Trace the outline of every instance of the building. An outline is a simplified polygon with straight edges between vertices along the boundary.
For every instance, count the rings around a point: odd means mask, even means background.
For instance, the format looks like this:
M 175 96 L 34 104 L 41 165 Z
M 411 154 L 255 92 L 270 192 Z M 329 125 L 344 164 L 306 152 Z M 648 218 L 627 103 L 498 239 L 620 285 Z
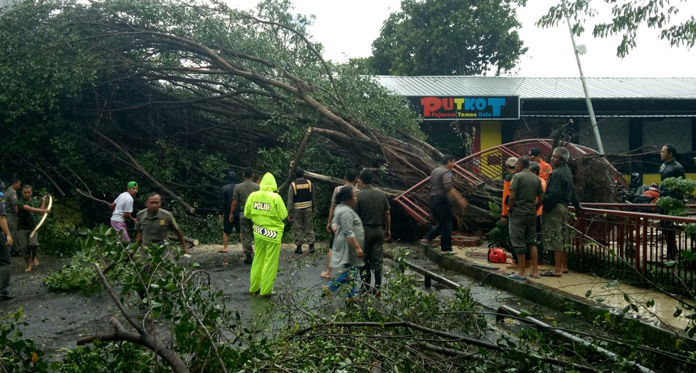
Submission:
M 423 119 L 421 127 L 438 148 L 461 156 L 508 142 L 529 138 L 547 138 L 562 126 L 566 132 L 574 135 L 573 142 L 597 149 L 588 114 L 580 78 L 479 77 L 475 76 L 419 76 L 415 77 L 377 76 L 378 82 L 395 93 L 406 97 Z M 696 155 L 696 78 L 586 78 L 605 152 L 610 155 L 651 153 L 639 156 L 624 158 L 626 162 L 615 162 L 618 169 L 625 174 L 636 172 L 643 174 L 643 183 L 659 182 L 658 168 L 660 164 L 659 149 L 665 143 L 674 143 L 683 157 L 679 160 L 696 179 L 694 159 Z M 471 149 L 465 149 L 468 137 Z

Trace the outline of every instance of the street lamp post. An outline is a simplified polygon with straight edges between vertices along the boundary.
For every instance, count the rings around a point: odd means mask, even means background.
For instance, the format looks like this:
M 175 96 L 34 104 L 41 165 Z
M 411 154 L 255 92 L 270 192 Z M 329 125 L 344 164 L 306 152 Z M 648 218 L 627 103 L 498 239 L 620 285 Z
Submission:
M 583 87 L 592 128 L 600 155 L 604 153 L 603 145 L 597 123 L 593 107 L 583 72 L 580 59 L 580 52 L 576 44 L 573 31 L 572 26 L 567 8 L 566 0 L 562 0 L 563 10 L 565 15 L 569 30 L 574 51 Z

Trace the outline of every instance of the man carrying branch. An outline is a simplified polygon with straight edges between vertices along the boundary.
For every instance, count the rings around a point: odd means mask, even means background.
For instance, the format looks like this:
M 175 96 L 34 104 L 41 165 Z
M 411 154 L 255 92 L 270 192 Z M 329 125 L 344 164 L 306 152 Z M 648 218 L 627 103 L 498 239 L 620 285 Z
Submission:
M 17 240 L 26 262 L 25 272 L 31 272 L 33 266 L 38 266 L 39 262 L 37 254 L 39 244 L 38 239 L 38 231 L 33 235 L 30 234 L 34 230 L 38 223 L 36 214 L 44 214 L 48 211 L 45 208 L 46 196 L 42 196 L 40 204 L 36 198 L 32 198 L 33 193 L 33 189 L 31 185 L 25 184 L 22 189 L 22 198 L 18 200 L 18 227 Z

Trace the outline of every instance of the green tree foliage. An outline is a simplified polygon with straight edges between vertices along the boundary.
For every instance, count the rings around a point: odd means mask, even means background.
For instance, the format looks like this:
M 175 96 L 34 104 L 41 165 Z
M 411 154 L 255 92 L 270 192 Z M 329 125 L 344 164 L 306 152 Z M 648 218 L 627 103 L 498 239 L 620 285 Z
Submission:
M 373 43 L 372 65 L 379 74 L 404 75 L 466 75 L 507 72 L 513 69 L 527 49 L 523 45 L 517 31 L 520 25 L 516 17 L 515 1 L 508 0 L 496 1 L 459 0 L 402 0 L 400 11 L 391 14 L 382 27 L 381 34 Z
M 385 167 L 380 182 L 401 188 L 419 181 L 434 163 L 433 150 L 419 140 L 423 137 L 404 99 L 390 94 L 354 64 L 336 65 L 321 60 L 321 46 L 305 35 L 310 18 L 290 13 L 290 1 L 262 1 L 255 13 L 237 11 L 218 1 L 183 2 L 172 0 L 100 0 L 87 2 L 72 0 L 23 1 L 4 11 L 0 17 L 0 121 L 3 127 L 3 157 L 0 161 L 3 179 L 18 175 L 23 181 L 49 187 L 55 193 L 73 194 L 77 190 L 111 202 L 130 179 L 139 181 L 141 187 L 140 204 L 146 191 L 163 190 L 168 202 L 205 214 L 217 213 L 219 192 L 226 169 L 239 171 L 246 166 L 274 173 L 282 180 L 308 127 L 316 128 L 301 159 L 302 168 L 339 177 L 347 166 Z M 108 219 L 108 207 L 84 199 L 80 207 L 90 221 Z
M 573 30 L 578 35 L 585 31 L 584 25 L 588 18 L 602 17 L 611 21 L 597 23 L 592 30 L 592 36 L 603 38 L 616 35 L 621 35 L 621 41 L 617 48 L 617 56 L 624 57 L 637 46 L 638 31 L 642 25 L 659 32 L 659 38 L 668 41 L 671 46 L 693 48 L 696 42 L 696 18 L 692 15 L 680 19 L 681 5 L 686 5 L 687 0 L 603 0 L 611 9 L 611 14 L 604 15 L 597 11 L 590 0 L 564 0 L 549 9 L 548 13 L 536 23 L 543 27 L 550 27 L 565 22 L 564 3 L 567 10 L 574 23 Z

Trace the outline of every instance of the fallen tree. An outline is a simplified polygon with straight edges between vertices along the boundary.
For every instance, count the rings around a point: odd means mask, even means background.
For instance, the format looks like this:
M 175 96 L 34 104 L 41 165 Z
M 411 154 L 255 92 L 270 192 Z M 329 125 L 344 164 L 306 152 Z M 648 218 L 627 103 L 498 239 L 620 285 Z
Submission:
M 327 177 L 341 176 L 346 167 L 377 169 L 380 185 L 400 191 L 426 177 L 442 155 L 426 142 L 406 101 L 391 94 L 355 66 L 334 64 L 321 58 L 321 47 L 307 35 L 308 18 L 290 14 L 288 2 L 263 1 L 255 14 L 239 11 L 217 1 L 183 2 L 172 0 L 151 0 L 139 2 L 120 0 L 99 0 L 86 3 L 72 0 L 56 0 L 37 3 L 23 2 L 9 9 L 0 18 L 0 32 L 4 39 L 0 68 L 6 77 L 0 84 L 6 95 L 0 96 L 0 103 L 9 109 L 0 115 L 0 119 L 9 125 L 8 150 L 24 155 L 28 164 L 40 166 L 44 176 L 15 167 L 14 162 L 3 160 L 5 168 L 29 181 L 50 177 L 54 188 L 73 190 L 93 201 L 108 200 L 120 191 L 125 180 L 138 179 L 142 189 L 157 189 L 188 212 L 213 210 L 225 170 L 240 170 L 248 165 L 283 176 L 308 128 L 314 129 L 297 163 L 308 170 Z M 27 131 L 37 135 L 39 143 L 30 143 L 23 138 Z

